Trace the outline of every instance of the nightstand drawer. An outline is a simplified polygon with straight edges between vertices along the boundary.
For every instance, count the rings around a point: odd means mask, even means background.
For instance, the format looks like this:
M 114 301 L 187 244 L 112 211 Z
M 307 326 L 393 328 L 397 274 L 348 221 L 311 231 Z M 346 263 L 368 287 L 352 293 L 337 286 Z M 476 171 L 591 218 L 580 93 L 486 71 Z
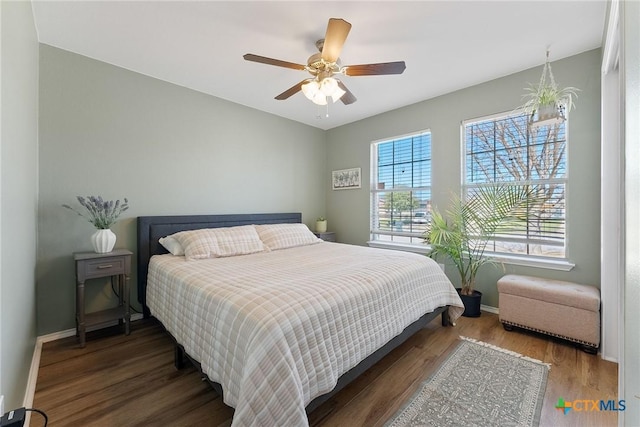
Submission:
M 104 258 L 93 260 L 83 262 L 84 272 L 84 277 L 87 278 L 111 276 L 117 275 L 125 273 L 125 261 L 124 257 L 114 257 L 110 258 Z

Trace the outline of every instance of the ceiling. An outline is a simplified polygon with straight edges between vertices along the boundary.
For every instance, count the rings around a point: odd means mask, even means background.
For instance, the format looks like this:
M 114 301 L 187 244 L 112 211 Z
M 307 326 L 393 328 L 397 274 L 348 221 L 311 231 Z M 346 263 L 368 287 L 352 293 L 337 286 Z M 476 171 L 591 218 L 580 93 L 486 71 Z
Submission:
M 205 1 L 32 1 L 38 37 L 40 42 L 211 95 L 325 130 L 543 64 L 548 46 L 553 61 L 601 46 L 607 1 L 505 1 L 365 1 L 343 2 L 315 1 Z M 299 93 L 284 101 L 277 101 L 274 97 L 309 76 L 306 72 L 245 61 L 242 55 L 251 53 L 305 65 L 309 56 L 317 52 L 314 42 L 325 35 L 328 18 L 344 18 L 353 25 L 341 54 L 343 65 L 405 60 L 407 68 L 402 75 L 339 77 L 359 100 L 347 107 L 340 102 L 325 107 L 318 107 Z

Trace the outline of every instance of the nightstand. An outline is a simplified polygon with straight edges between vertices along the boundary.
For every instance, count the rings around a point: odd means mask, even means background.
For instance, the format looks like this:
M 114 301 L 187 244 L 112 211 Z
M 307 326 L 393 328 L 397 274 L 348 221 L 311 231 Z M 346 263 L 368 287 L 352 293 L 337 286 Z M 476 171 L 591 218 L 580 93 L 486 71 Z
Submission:
M 79 338 L 81 347 L 85 347 L 86 341 L 86 327 L 91 326 L 115 320 L 119 320 L 120 325 L 124 321 L 126 335 L 130 335 L 130 288 L 129 281 L 132 252 L 125 249 L 117 249 L 107 253 L 84 252 L 74 253 L 76 267 L 76 278 L 77 282 L 76 291 L 76 331 Z M 103 278 L 110 277 L 113 283 L 114 278 L 117 286 L 118 300 L 118 307 L 96 312 L 85 313 L 85 281 L 89 279 Z
M 336 242 L 336 239 L 335 232 L 313 232 L 314 235 L 323 240 L 329 242 Z

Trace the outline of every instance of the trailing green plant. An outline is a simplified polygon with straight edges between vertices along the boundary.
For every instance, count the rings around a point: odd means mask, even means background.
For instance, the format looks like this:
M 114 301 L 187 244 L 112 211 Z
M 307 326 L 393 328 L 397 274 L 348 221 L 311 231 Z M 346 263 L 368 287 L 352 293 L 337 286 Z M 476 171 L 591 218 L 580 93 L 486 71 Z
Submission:
M 557 108 L 564 108 L 568 113 L 574 106 L 573 98 L 577 98 L 577 93 L 580 89 L 572 87 L 559 88 L 554 78 L 549 60 L 549 50 L 546 51 L 546 60 L 540 80 L 537 86 L 532 84 L 524 89 L 526 93 L 522 96 L 525 102 L 521 107 L 527 114 L 532 115 L 537 111 L 540 112 L 540 108 L 544 106 L 553 106 Z M 547 82 L 547 74 L 549 78 Z
M 573 87 L 558 88 L 556 84 L 549 84 L 545 83 L 537 86 L 531 85 L 525 89 L 526 93 L 522 97 L 526 101 L 521 108 L 528 114 L 532 114 L 540 109 L 541 106 L 550 105 L 558 106 L 562 105 L 569 111 L 576 106 L 572 100 L 577 97 L 577 93 L 580 89 Z
M 461 282 L 461 295 L 472 295 L 476 277 L 479 268 L 486 264 L 494 264 L 496 260 L 484 254 L 488 244 L 498 232 L 505 232 L 522 227 L 526 223 L 528 210 L 542 201 L 532 185 L 498 185 L 477 188 L 474 193 L 464 200 L 459 195 L 453 195 L 450 204 L 444 215 L 436 208 L 432 209 L 431 220 L 423 240 L 430 245 L 429 257 L 436 258 L 441 256 L 447 258 L 452 262 L 460 276 Z

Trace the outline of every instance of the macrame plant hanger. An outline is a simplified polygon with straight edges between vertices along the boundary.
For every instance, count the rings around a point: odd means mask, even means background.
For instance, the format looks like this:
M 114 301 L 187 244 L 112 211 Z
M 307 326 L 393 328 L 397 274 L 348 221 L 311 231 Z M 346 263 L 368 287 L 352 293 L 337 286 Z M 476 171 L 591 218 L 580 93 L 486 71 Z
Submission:
M 544 65 L 542 74 L 537 88 L 530 87 L 526 96 L 530 99 L 524 106 L 525 111 L 529 112 L 529 127 L 534 128 L 545 126 L 560 124 L 566 120 L 566 113 L 570 110 L 573 105 L 573 97 L 577 97 L 578 88 L 572 87 L 567 87 L 559 89 L 554 77 L 549 59 L 550 50 L 547 47 L 546 56 L 546 61 Z

